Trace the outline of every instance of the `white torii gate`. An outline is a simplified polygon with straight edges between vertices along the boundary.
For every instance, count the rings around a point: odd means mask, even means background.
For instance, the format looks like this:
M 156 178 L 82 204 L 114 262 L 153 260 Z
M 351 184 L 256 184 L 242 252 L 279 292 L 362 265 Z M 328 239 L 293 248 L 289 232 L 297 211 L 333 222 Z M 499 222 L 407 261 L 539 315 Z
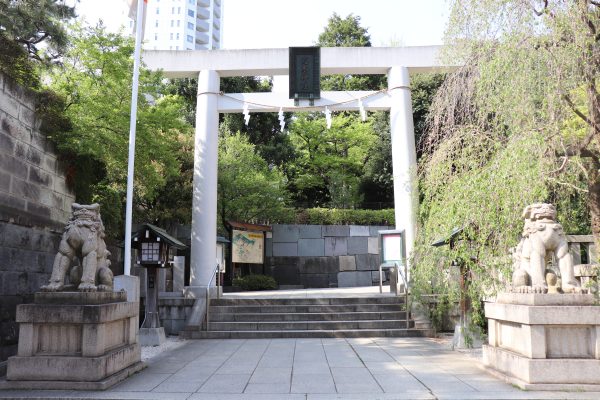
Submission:
M 438 72 L 453 69 L 438 62 L 439 46 L 403 47 L 321 48 L 321 75 L 344 74 L 388 74 L 388 90 L 384 92 L 351 91 L 347 92 L 321 92 L 321 99 L 315 100 L 313 108 L 306 108 L 307 100 L 301 101 L 301 107 L 294 107 L 294 99 L 289 99 L 287 93 L 240 93 L 221 95 L 219 89 L 221 77 L 242 76 L 274 76 L 289 75 L 289 49 L 178 51 L 144 51 L 143 60 L 150 69 L 162 70 L 168 78 L 198 78 L 194 161 L 190 291 L 194 293 L 203 294 L 214 272 L 215 265 L 217 217 L 218 123 L 219 113 L 241 113 L 245 104 L 250 112 L 298 111 L 321 110 L 328 106 L 331 111 L 359 110 L 359 98 L 365 110 L 389 110 L 391 134 L 396 228 L 405 230 L 408 255 L 412 250 L 415 236 L 418 195 L 415 179 L 416 167 L 416 153 L 410 89 L 410 72 Z

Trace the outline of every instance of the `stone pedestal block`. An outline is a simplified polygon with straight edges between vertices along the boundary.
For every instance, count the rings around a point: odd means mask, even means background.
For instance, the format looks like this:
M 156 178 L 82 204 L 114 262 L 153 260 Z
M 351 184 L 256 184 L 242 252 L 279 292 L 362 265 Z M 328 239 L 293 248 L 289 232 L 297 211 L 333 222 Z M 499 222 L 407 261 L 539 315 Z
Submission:
M 74 292 L 59 292 L 57 293 L 35 293 L 35 304 L 22 304 L 17 307 L 16 321 L 20 324 L 20 329 L 17 355 L 8 359 L 7 381 L 1 384 L 0 388 L 38 388 L 99 390 L 107 388 L 142 368 L 140 347 L 138 343 L 138 315 L 139 303 L 126 301 L 128 295 L 124 292 L 98 292 L 94 293 Z
M 497 303 L 485 303 L 485 314 L 488 319 L 488 334 L 489 344 L 483 347 L 483 364 L 494 374 L 526 390 L 555 390 L 596 391 L 600 390 L 600 307 L 594 305 L 594 295 L 546 294 L 503 294 L 498 296 Z
M 139 335 L 139 341 L 141 346 L 159 346 L 166 341 L 166 337 L 165 332 L 163 326 L 158 328 L 140 328 Z

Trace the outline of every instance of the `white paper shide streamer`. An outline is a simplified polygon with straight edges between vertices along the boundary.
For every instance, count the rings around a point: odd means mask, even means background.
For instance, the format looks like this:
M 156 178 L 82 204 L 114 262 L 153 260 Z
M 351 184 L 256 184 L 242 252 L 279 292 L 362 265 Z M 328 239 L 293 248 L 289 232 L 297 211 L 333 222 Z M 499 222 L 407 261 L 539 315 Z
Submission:
M 362 101 L 362 98 L 359 98 L 358 102 L 359 110 L 361 117 L 361 119 L 364 123 L 366 121 L 367 115 L 366 108 L 365 110 L 364 105 Z
M 244 103 L 243 112 L 244 117 L 245 125 L 248 126 L 250 118 L 250 115 L 248 105 L 247 103 Z
M 280 123 L 281 131 L 282 132 L 284 132 L 285 124 L 285 120 L 282 107 L 280 107 L 278 114 L 278 118 Z
M 331 127 L 332 121 L 331 112 L 328 107 L 325 107 L 325 111 L 324 112 L 326 119 L 327 129 L 330 129 Z

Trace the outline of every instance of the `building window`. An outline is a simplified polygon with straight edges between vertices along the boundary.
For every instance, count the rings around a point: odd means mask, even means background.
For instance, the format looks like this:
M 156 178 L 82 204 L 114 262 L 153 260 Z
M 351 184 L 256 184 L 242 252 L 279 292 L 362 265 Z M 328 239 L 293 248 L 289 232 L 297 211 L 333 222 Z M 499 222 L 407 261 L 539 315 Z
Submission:
M 157 6 L 156 10 L 156 14 L 159 14 L 159 9 Z
M 159 26 L 159 22 L 157 19 L 155 22 L 155 27 L 158 27 Z
M 170 40 L 173 40 L 173 33 L 170 33 Z
M 172 7 L 172 14 L 175 14 L 175 7 Z
M 193 17 L 194 17 L 194 11 L 192 10 L 188 10 L 188 16 Z
M 172 46 L 169 46 L 169 50 L 172 50 Z
M 154 39 L 155 41 L 158 40 L 158 35 L 156 32 L 154 35 Z
M 176 39 L 179 40 L 180 39 L 180 35 L 178 32 L 176 35 Z
M 176 46 L 176 50 L 179 50 L 179 46 Z
M 192 29 L 193 31 L 194 27 L 194 24 L 190 22 L 188 22 L 187 25 L 188 29 Z
M 187 35 L 187 41 L 191 43 L 193 42 L 193 36 L 189 35 Z
M 182 21 L 178 20 L 177 21 L 177 27 L 180 27 L 180 22 Z
M 177 14 L 181 14 L 181 7 L 178 7 L 178 11 Z
M 170 26 L 173 27 L 174 27 L 174 20 L 171 20 L 171 22 Z

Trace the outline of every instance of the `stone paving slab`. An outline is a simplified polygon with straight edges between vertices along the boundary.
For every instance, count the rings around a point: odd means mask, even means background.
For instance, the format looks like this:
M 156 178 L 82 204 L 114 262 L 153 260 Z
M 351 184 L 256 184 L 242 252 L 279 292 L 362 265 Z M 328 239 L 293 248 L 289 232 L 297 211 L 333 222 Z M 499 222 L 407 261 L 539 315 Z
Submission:
M 267 339 L 190 341 L 177 349 L 165 352 L 148 360 L 149 367 L 116 386 L 103 392 L 63 391 L 0 391 L 0 398 L 73 399 L 144 399 L 237 400 L 338 400 L 342 399 L 355 400 L 430 399 L 447 400 L 504 399 L 508 400 L 535 399 L 545 400 L 564 399 L 583 400 L 600 398 L 600 393 L 570 392 L 536 392 L 522 391 L 484 372 L 474 355 L 451 351 L 440 342 L 432 339 L 410 338 L 361 338 L 349 339 L 337 338 L 333 339 Z

